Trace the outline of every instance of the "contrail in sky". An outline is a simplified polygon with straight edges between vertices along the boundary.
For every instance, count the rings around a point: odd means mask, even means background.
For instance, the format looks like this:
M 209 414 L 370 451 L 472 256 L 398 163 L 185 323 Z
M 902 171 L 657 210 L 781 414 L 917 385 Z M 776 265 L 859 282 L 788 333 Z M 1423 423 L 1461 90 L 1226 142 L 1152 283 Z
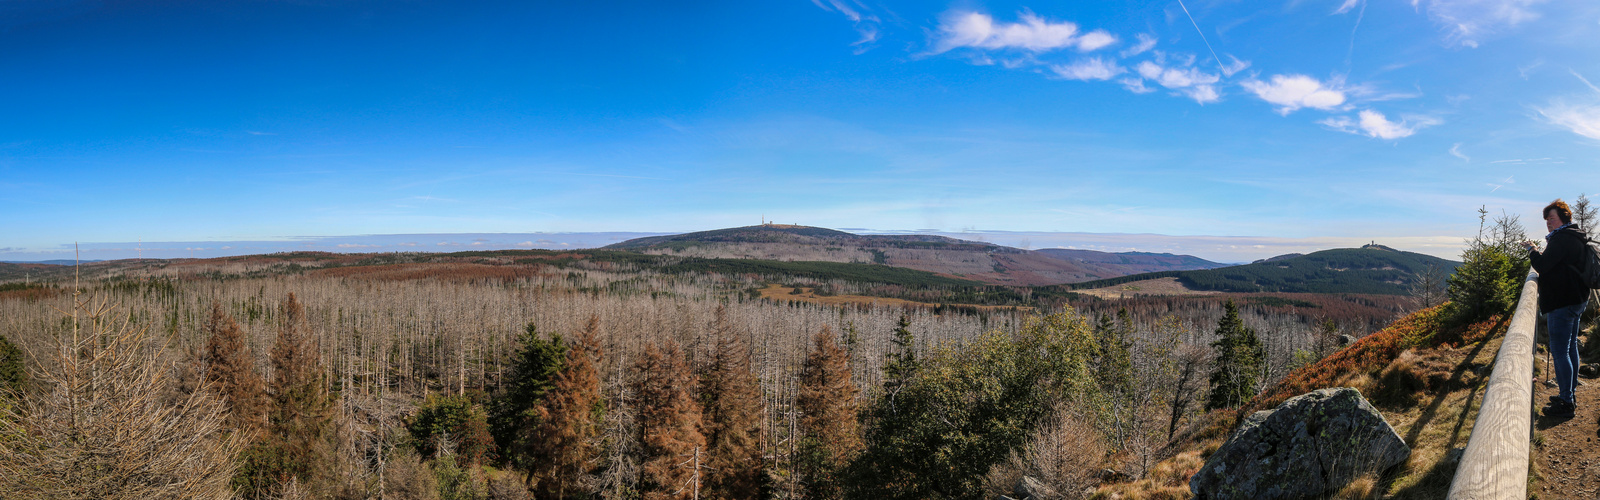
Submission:
M 1188 18 L 1191 20 L 1191 24 L 1196 28 L 1197 32 L 1209 50 L 1212 54 L 1218 65 L 1220 70 L 1226 73 L 1226 71 L 1222 66 L 1221 61 L 1199 27 L 1186 7 L 1181 0 L 1178 0 L 1178 2 Z

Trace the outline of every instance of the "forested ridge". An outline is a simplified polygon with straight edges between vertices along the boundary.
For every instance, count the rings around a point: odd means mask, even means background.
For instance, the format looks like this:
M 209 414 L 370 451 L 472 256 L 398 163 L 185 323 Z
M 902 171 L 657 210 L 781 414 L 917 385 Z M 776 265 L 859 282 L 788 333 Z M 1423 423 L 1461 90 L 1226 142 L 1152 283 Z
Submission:
M 1152 279 L 1175 277 L 1187 287 L 1194 290 L 1227 292 L 1348 293 L 1404 295 L 1411 293 L 1415 284 L 1430 273 L 1436 283 L 1449 275 L 1459 263 L 1421 254 L 1369 246 L 1358 249 L 1332 249 L 1290 258 L 1216 269 L 1149 273 L 1064 285 L 1056 288 L 1071 290 L 1099 288 Z

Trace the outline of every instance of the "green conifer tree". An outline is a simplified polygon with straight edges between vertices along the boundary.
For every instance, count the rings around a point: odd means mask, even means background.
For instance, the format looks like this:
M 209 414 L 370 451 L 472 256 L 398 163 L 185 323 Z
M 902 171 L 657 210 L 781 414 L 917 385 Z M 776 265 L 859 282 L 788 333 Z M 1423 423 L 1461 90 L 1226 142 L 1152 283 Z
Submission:
M 23 360 L 23 354 L 21 350 L 4 337 L 0 335 L 0 395 L 6 392 L 20 392 L 24 387 L 27 381 L 27 374 Z
M 512 362 L 512 368 L 493 403 L 489 421 L 492 436 L 505 461 L 531 474 L 534 467 L 529 461 L 534 430 L 539 426 L 538 417 L 539 410 L 556 376 L 563 368 L 568 347 L 559 334 L 547 339 L 541 336 L 534 324 L 530 322 L 518 339 L 519 348 Z
M 1256 385 L 1264 370 L 1264 349 L 1254 330 L 1244 326 L 1233 301 L 1229 300 L 1225 305 L 1225 314 L 1219 322 L 1216 333 L 1219 337 L 1212 345 L 1216 354 L 1216 359 L 1210 379 L 1210 395 L 1206 405 L 1207 410 L 1237 407 L 1249 401 L 1256 393 Z
M 902 314 L 893 333 L 891 340 L 895 346 L 894 350 L 886 354 L 886 360 L 883 367 L 884 377 L 884 389 L 889 397 L 892 406 L 894 395 L 907 385 L 918 369 L 918 362 L 915 350 L 915 338 L 909 329 L 910 323 L 908 315 Z

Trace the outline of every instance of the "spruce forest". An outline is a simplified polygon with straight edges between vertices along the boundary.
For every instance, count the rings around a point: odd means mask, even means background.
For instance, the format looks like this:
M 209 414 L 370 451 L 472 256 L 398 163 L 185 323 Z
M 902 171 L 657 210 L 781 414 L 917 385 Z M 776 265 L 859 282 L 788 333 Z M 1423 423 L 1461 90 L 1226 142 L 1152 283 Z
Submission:
M 1340 335 L 1363 336 L 1424 305 L 1412 297 L 1391 295 L 1244 294 L 1112 299 L 1045 293 L 1020 306 L 953 306 L 907 302 L 825 304 L 755 294 L 764 287 L 936 297 L 968 284 L 871 282 L 877 275 L 782 274 L 795 263 L 725 273 L 530 253 L 366 255 L 290 254 L 187 261 L 121 261 L 58 269 L 49 282 L 12 285 L 0 295 L 0 380 L 8 386 L 0 414 L 0 488 L 6 498 L 383 498 L 406 499 L 993 498 L 1028 475 L 1071 498 L 1098 484 L 1139 480 L 1175 452 L 1167 443 L 1207 426 L 1207 410 L 1236 407 L 1289 373 L 1338 349 Z

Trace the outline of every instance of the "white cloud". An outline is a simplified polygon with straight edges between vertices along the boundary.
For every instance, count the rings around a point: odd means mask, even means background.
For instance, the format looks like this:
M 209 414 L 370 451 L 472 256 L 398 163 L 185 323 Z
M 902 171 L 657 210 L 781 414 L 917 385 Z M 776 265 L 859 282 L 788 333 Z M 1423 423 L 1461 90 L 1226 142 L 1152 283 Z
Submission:
M 998 23 L 989 15 L 977 12 L 963 11 L 951 11 L 944 16 L 939 26 L 937 38 L 930 53 L 937 54 L 964 47 L 995 50 L 1002 49 L 1017 49 L 1035 52 L 1041 52 L 1074 47 L 1078 50 L 1086 52 L 1097 50 L 1115 43 L 1117 38 L 1103 30 L 1097 30 L 1078 36 L 1079 27 L 1071 22 L 1051 22 L 1031 13 L 1023 12 L 1016 23 Z
M 1157 43 L 1158 39 L 1152 35 L 1140 33 L 1135 36 L 1138 41 L 1135 45 L 1121 51 L 1119 55 L 1124 58 L 1130 57 L 1136 55 L 1146 52 L 1154 48 Z
M 1569 129 L 1573 133 L 1589 138 L 1600 140 L 1600 105 L 1573 105 L 1560 101 L 1554 101 L 1547 107 L 1535 109 L 1547 123 Z
M 1358 119 L 1352 119 L 1347 116 L 1332 117 L 1318 122 L 1335 130 L 1387 140 L 1403 138 L 1413 135 L 1417 129 L 1439 124 L 1443 122 L 1436 118 L 1421 116 L 1408 116 L 1397 122 L 1388 120 L 1386 116 L 1379 112 L 1371 110 L 1363 110 L 1358 113 Z
M 1049 68 L 1058 75 L 1064 78 L 1076 80 L 1108 80 L 1127 71 L 1118 65 L 1114 61 L 1098 57 L 1084 59 L 1070 65 L 1053 65 Z
M 1117 80 L 1128 90 L 1137 94 L 1143 94 L 1153 92 L 1155 91 L 1144 84 L 1144 81 L 1140 78 L 1132 77 Z
M 1152 61 L 1143 61 L 1135 69 L 1141 77 L 1151 80 L 1162 86 L 1176 91 L 1193 99 L 1202 104 L 1217 101 L 1221 98 L 1214 86 L 1220 79 L 1219 75 L 1206 73 L 1194 67 L 1174 68 L 1165 67 Z
M 1117 40 L 1113 35 L 1103 30 L 1096 30 L 1079 37 L 1076 43 L 1078 50 L 1085 52 L 1093 51 L 1114 44 Z
M 1412 0 L 1413 8 L 1420 8 L 1421 4 L 1426 4 L 1427 14 L 1445 33 L 1446 42 L 1450 44 L 1477 48 L 1480 42 L 1500 32 L 1540 17 L 1532 8 L 1545 0 Z
M 1465 161 L 1470 161 L 1470 157 L 1460 151 L 1461 143 L 1455 143 L 1449 150 L 1449 154 Z
M 1361 0 L 1346 0 L 1331 14 L 1334 15 L 1343 14 L 1350 11 L 1356 6 L 1360 4 Z
M 1273 75 L 1268 82 L 1252 79 L 1244 81 L 1241 85 L 1261 99 L 1276 106 L 1279 113 L 1286 116 L 1296 110 L 1303 108 L 1311 108 L 1323 110 L 1333 110 L 1344 104 L 1346 100 L 1345 93 L 1341 90 L 1325 84 L 1312 77 L 1297 75 Z

